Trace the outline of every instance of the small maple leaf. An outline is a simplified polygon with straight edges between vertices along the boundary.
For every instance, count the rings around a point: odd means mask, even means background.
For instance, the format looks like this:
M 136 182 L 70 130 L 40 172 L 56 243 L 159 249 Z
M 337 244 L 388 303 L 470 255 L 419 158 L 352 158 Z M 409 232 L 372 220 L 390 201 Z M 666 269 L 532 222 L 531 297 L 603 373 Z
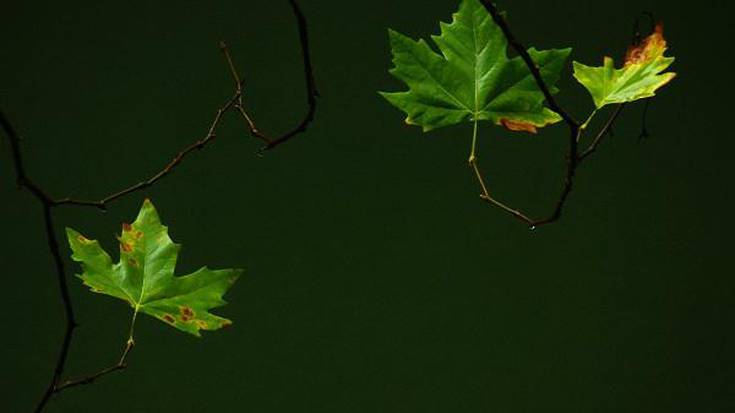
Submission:
M 133 321 L 139 312 L 148 314 L 182 331 L 198 336 L 200 330 L 214 330 L 233 324 L 230 320 L 211 314 L 209 310 L 226 304 L 222 297 L 243 272 L 238 269 L 213 270 L 203 267 L 191 274 L 183 276 L 173 276 L 180 246 L 169 238 L 167 227 L 162 225 L 153 204 L 146 199 L 135 221 L 131 224 L 123 224 L 122 232 L 118 239 L 120 246 L 120 262 L 113 264 L 109 254 L 102 249 L 98 241 L 88 239 L 70 227 L 66 229 L 69 244 L 73 252 L 72 259 L 81 263 L 83 271 L 78 277 L 94 292 L 116 297 L 129 303 L 134 310 Z
M 659 23 L 652 34 L 644 39 L 639 45 L 632 46 L 627 50 L 623 67 L 615 70 L 613 58 L 605 56 L 602 67 L 592 67 L 573 61 L 574 71 L 574 76 L 590 93 L 598 109 L 609 104 L 630 102 L 654 96 L 657 89 L 667 84 L 677 75 L 673 72 L 662 73 L 675 61 L 674 57 L 663 56 L 667 45 L 663 35 L 663 25 Z
M 544 106 L 544 95 L 538 88 L 534 78 L 520 57 L 509 59 L 507 55 L 507 41 L 501 30 L 478 0 L 463 0 L 451 24 L 440 23 L 441 35 L 432 36 L 442 55 L 437 53 L 423 40 L 415 41 L 393 30 L 388 31 L 395 66 L 390 73 L 407 84 L 409 90 L 404 92 L 380 93 L 384 98 L 407 114 L 406 123 L 421 126 L 425 132 L 433 129 L 465 122 L 487 120 L 511 130 L 535 133 L 537 129 L 560 121 L 560 116 Z M 531 48 L 528 52 L 538 67 L 543 78 L 554 94 L 558 90 L 554 87 L 571 49 L 556 49 L 541 51 Z

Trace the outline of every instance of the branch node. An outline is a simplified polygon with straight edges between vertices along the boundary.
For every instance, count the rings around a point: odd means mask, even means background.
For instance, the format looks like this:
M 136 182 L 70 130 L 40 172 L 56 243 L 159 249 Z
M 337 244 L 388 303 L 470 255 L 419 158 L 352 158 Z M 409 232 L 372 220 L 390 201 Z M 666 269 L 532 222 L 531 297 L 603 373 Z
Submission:
M 277 139 L 271 140 L 257 130 L 242 107 L 242 83 L 238 74 L 226 43 L 220 40 L 219 46 L 225 57 L 235 84 L 234 96 L 218 109 L 207 133 L 204 138 L 189 145 L 180 152 L 159 172 L 145 180 L 102 198 L 98 201 L 78 200 L 70 198 L 55 199 L 49 196 L 43 188 L 26 175 L 21 148 L 21 136 L 0 109 L 0 128 L 8 138 L 11 148 L 11 153 L 17 186 L 31 193 L 43 207 L 45 230 L 50 252 L 54 260 L 57 280 L 66 318 L 66 329 L 51 379 L 35 408 L 35 412 L 42 411 L 54 394 L 71 387 L 93 383 L 99 377 L 127 367 L 125 358 L 135 344 L 131 337 L 126 344 L 124 352 L 119 362 L 90 376 L 62 381 L 74 330 L 78 325 L 74 317 L 73 306 L 67 286 L 67 276 L 57 240 L 52 211 L 53 207 L 64 205 L 83 207 L 94 207 L 103 212 L 107 212 L 107 204 L 132 193 L 149 187 L 167 175 L 190 153 L 196 149 L 202 150 L 207 143 L 216 138 L 216 130 L 220 125 L 224 114 L 234 107 L 250 122 L 251 133 L 268 144 L 257 152 L 261 158 L 265 150 L 269 150 L 306 130 L 308 124 L 313 120 L 316 107 L 316 97 L 320 95 L 316 90 L 310 57 L 306 19 L 295 0 L 289 0 L 298 28 L 298 34 L 302 51 L 303 67 L 308 107 L 303 119 L 294 128 Z

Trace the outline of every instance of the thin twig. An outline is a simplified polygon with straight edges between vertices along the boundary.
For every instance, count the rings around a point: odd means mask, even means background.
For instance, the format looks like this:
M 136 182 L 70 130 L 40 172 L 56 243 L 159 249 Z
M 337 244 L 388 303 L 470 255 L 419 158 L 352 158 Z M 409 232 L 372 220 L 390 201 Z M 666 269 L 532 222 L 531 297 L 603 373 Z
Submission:
M 267 143 L 260 151 L 269 150 L 306 131 L 308 124 L 313 121 L 316 109 L 316 98 L 318 94 L 315 85 L 310 55 L 308 39 L 307 22 L 297 3 L 293 0 L 288 0 L 298 23 L 299 35 L 303 58 L 308 108 L 306 115 L 298 125 L 290 131 L 275 139 L 271 139 L 259 131 L 251 117 L 244 108 L 242 100 L 243 94 L 242 80 L 238 73 L 233 59 L 225 42 L 221 41 L 219 46 L 224 55 L 231 75 L 235 84 L 235 94 L 217 112 L 208 132 L 205 137 L 182 150 L 159 172 L 148 179 L 111 194 L 99 200 L 82 200 L 70 198 L 51 200 L 52 206 L 71 205 L 93 207 L 106 210 L 108 204 L 126 195 L 149 187 L 167 175 L 190 153 L 196 149 L 201 149 L 216 137 L 216 130 L 224 114 L 233 108 L 245 119 L 251 134 Z
M 91 384 L 101 377 L 114 372 L 123 370 L 127 367 L 126 360 L 127 356 L 134 346 L 134 341 L 128 340 L 119 361 L 115 364 L 92 374 L 82 377 L 66 380 L 55 386 L 54 393 L 57 393 L 72 387 Z
M 651 136 L 648 130 L 647 123 L 648 112 L 650 106 L 651 98 L 647 98 L 645 101 L 643 111 L 641 117 L 641 131 L 638 137 L 638 142 L 642 141 L 642 140 L 650 137 Z
M 523 213 L 522 212 L 512 208 L 491 196 L 483 176 L 478 167 L 476 158 L 472 158 L 469 162 L 481 187 L 482 193 L 481 198 L 500 208 L 505 211 L 514 216 L 518 219 L 530 225 L 532 225 L 534 221 Z
M 481 198 L 502 209 L 529 225 L 532 229 L 537 227 L 555 222 L 561 217 L 563 209 L 573 188 L 577 169 L 580 163 L 587 157 L 594 152 L 605 135 L 610 131 L 622 108 L 620 105 L 584 153 L 579 154 L 578 143 L 585 128 L 560 106 L 553 96 L 549 87 L 543 78 L 539 68 L 529 54 L 526 47 L 520 43 L 512 32 L 504 17 L 490 0 L 479 0 L 503 33 L 509 44 L 525 63 L 529 71 L 535 80 L 539 89 L 543 94 L 549 109 L 558 114 L 569 128 L 568 149 L 566 156 L 566 170 L 563 181 L 562 188 L 552 211 L 546 218 L 538 219 L 531 219 L 525 214 L 498 201 L 491 197 L 477 166 L 475 162 L 470 162 L 481 185 L 483 191 Z
M 306 94 L 307 98 L 307 109 L 306 113 L 300 122 L 291 130 L 276 138 L 270 138 L 258 129 L 252 117 L 241 104 L 237 108 L 249 128 L 252 135 L 268 143 L 259 150 L 260 154 L 284 143 L 295 136 L 306 131 L 309 124 L 313 121 L 317 105 L 317 98 L 319 94 L 316 88 L 310 54 L 307 22 L 298 4 L 295 0 L 289 0 L 289 3 L 296 18 L 302 55 Z
M 611 132 L 613 125 L 624 108 L 626 104 L 619 104 L 615 109 L 606 123 L 593 140 L 592 142 L 585 151 L 578 155 L 578 161 L 580 162 L 596 151 L 598 146 L 604 138 L 606 136 Z
M 245 110 L 243 104 L 243 95 L 242 80 L 238 73 L 228 47 L 224 41 L 220 41 L 220 48 L 226 58 L 231 75 L 235 84 L 237 96 L 237 101 L 235 105 L 235 108 L 244 118 L 252 136 L 256 137 L 270 144 L 270 139 L 258 131 L 253 121 L 249 115 Z
M 217 112 L 205 137 L 184 148 L 159 172 L 148 179 L 107 196 L 98 201 L 77 200 L 70 198 L 54 199 L 27 175 L 21 149 L 21 137 L 4 113 L 0 109 L 0 126 L 10 143 L 14 168 L 18 186 L 29 191 L 42 205 L 47 242 L 55 265 L 60 294 L 64 308 L 66 327 L 51 380 L 33 412 L 41 412 L 54 394 L 69 388 L 92 383 L 102 376 L 126 368 L 126 357 L 133 347 L 132 330 L 122 355 L 118 363 L 85 377 L 62 381 L 62 379 L 74 332 L 77 325 L 67 283 L 67 279 L 55 231 L 52 211 L 54 207 L 65 205 L 84 207 L 95 207 L 105 211 L 107 204 L 130 194 L 151 186 L 166 176 L 192 152 L 203 148 L 216 137 L 216 131 L 222 120 L 224 113 L 235 107 L 248 121 L 251 132 L 257 129 L 242 107 L 242 83 L 226 46 L 223 41 L 220 46 L 226 58 L 229 70 L 235 82 L 235 93 Z M 314 117 L 317 94 L 314 83 L 309 51 L 306 21 L 296 2 L 289 0 L 298 23 L 300 40 L 304 61 L 304 69 L 309 107 L 306 117 L 296 128 L 275 141 L 259 136 L 268 144 L 264 149 L 270 149 L 303 132 Z
M 223 114 L 235 104 L 240 95 L 237 91 L 223 106 L 218 109 L 205 137 L 191 144 L 179 152 L 170 162 L 165 165 L 163 169 L 148 179 L 116 192 L 98 201 L 84 200 L 80 200 L 69 198 L 65 198 L 53 201 L 53 204 L 61 206 L 65 205 L 88 206 L 96 207 L 105 210 L 108 204 L 129 194 L 147 188 L 151 186 L 172 172 L 172 170 L 184 160 L 186 156 L 196 150 L 201 150 L 216 137 L 216 131 L 223 117 Z

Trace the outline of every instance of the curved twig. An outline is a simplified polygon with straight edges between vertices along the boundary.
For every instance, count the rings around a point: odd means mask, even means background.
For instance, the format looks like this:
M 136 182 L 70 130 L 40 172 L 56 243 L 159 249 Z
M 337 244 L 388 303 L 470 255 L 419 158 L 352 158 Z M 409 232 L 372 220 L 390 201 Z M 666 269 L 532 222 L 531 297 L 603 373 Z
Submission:
M 604 138 L 606 136 L 610 133 L 615 122 L 622 111 L 626 105 L 624 104 L 619 104 L 615 109 L 606 123 L 603 127 L 598 133 L 586 150 L 578 155 L 578 161 L 581 162 L 582 161 L 596 151 L 598 146 Z
M 566 157 L 566 170 L 561 190 L 553 210 L 547 217 L 540 219 L 532 219 L 520 211 L 510 207 L 491 196 L 474 160 L 472 158 L 470 163 L 474 170 L 482 190 L 480 198 L 500 208 L 528 225 L 531 229 L 557 221 L 561 216 L 564 207 L 569 196 L 573 189 L 577 169 L 581 162 L 594 152 L 604 137 L 608 134 L 624 105 L 618 106 L 609 120 L 598 133 L 588 148 L 580 155 L 578 143 L 587 123 L 581 124 L 559 105 L 552 94 L 551 90 L 544 80 L 537 65 L 533 61 L 525 46 L 517 40 L 503 16 L 490 0 L 479 0 L 502 31 L 509 44 L 522 59 L 535 80 L 538 87 L 544 96 L 548 107 L 562 118 L 569 130 L 569 142 Z
M 295 0 L 289 0 L 289 3 L 296 18 L 302 55 L 306 94 L 307 98 L 307 110 L 301 121 L 291 130 L 276 138 L 270 138 L 258 129 L 251 115 L 246 111 L 241 102 L 238 103 L 237 108 L 241 115 L 244 119 L 252 135 L 266 142 L 266 145 L 259 150 L 261 154 L 266 151 L 270 150 L 284 143 L 295 136 L 306 131 L 309 124 L 313 121 L 316 110 L 318 93 L 316 88 L 310 54 L 307 22 L 298 4 Z M 235 75 L 238 83 L 241 85 L 239 78 Z
M 129 339 L 118 362 L 115 364 L 92 374 L 82 377 L 66 380 L 57 384 L 54 389 L 54 393 L 57 393 L 72 387 L 91 384 L 101 377 L 114 372 L 123 370 L 127 368 L 126 359 L 128 355 L 134 346 L 134 340 Z
M 149 187 L 169 174 L 177 166 L 193 151 L 202 149 L 216 137 L 216 131 L 220 123 L 225 112 L 235 105 L 240 96 L 240 92 L 238 90 L 234 96 L 227 101 L 224 105 L 217 110 L 214 118 L 205 137 L 191 144 L 182 150 L 160 171 L 148 179 L 140 182 L 129 187 L 109 195 L 99 201 L 81 200 L 66 198 L 51 201 L 53 206 L 75 205 L 76 206 L 89 206 L 101 209 L 106 210 L 108 204 L 129 194 Z
M 201 139 L 184 148 L 160 171 L 148 179 L 111 194 L 97 201 L 81 200 L 70 198 L 55 199 L 27 175 L 21 149 L 21 141 L 20 134 L 0 109 L 0 126 L 10 143 L 13 163 L 18 186 L 29 191 L 42 204 L 46 237 L 56 270 L 60 294 L 64 308 L 66 327 L 52 377 L 34 410 L 37 413 L 42 411 L 54 394 L 69 388 L 92 383 L 104 375 L 125 369 L 127 356 L 134 346 L 132 331 L 118 363 L 88 376 L 74 379 L 62 380 L 74 331 L 77 325 L 67 283 L 67 278 L 55 231 L 52 211 L 53 207 L 62 206 L 95 207 L 105 211 L 108 204 L 125 196 L 152 186 L 166 176 L 190 154 L 196 150 L 202 149 L 216 137 L 216 132 L 226 112 L 235 108 L 246 118 L 251 134 L 267 142 L 265 149 L 270 149 L 305 131 L 307 126 L 313 119 L 316 108 L 316 91 L 308 46 L 307 27 L 305 18 L 295 0 L 288 0 L 297 19 L 306 80 L 308 110 L 306 116 L 295 128 L 278 139 L 272 140 L 259 134 L 254 124 L 242 107 L 242 84 L 228 49 L 224 43 L 220 43 L 220 47 L 224 54 L 235 85 L 234 95 L 222 106 L 218 109 L 206 135 Z

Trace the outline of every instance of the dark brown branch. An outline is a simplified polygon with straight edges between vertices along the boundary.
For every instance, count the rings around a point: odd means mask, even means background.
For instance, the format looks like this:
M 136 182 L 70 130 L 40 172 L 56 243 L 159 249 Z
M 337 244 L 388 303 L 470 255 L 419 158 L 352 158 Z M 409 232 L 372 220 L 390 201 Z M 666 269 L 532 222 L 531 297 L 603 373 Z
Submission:
M 252 135 L 270 144 L 270 139 L 258 131 L 253 121 L 244 109 L 242 95 L 242 81 L 235 67 L 234 62 L 227 46 L 224 41 L 220 41 L 220 48 L 225 56 L 232 77 L 235 84 L 236 90 L 238 97 L 237 102 L 235 105 L 235 109 L 243 116 Z
M 182 150 L 160 171 L 148 179 L 107 196 L 99 201 L 79 200 L 69 198 L 65 198 L 53 201 L 53 205 L 60 205 L 92 206 L 105 210 L 108 203 L 112 202 L 134 192 L 147 188 L 151 186 L 172 172 L 173 169 L 177 166 L 191 153 L 196 150 L 201 150 L 216 137 L 216 130 L 222 120 L 223 114 L 235 104 L 240 95 L 237 91 L 234 96 L 227 101 L 223 106 L 218 109 L 205 137 L 191 144 Z
M 563 209 L 574 186 L 574 180 L 579 164 L 595 151 L 606 134 L 610 131 L 620 112 L 623 105 L 618 106 L 611 117 L 590 145 L 583 153 L 579 154 L 578 143 L 585 128 L 560 106 L 553 96 L 550 89 L 544 80 L 539 69 L 527 51 L 527 47 L 520 43 L 512 32 L 504 17 L 490 0 L 479 0 L 491 16 L 494 22 L 498 25 L 512 48 L 522 59 L 535 80 L 538 87 L 545 97 L 546 103 L 550 109 L 559 115 L 569 128 L 569 142 L 566 157 L 566 170 L 561 191 L 552 212 L 545 218 L 539 219 L 531 219 L 525 214 L 504 204 L 491 196 L 477 167 L 476 162 L 470 162 L 480 183 L 482 190 L 481 198 L 502 209 L 533 228 L 555 222 L 561 217 Z
M 539 89 L 543 94 L 549 108 L 560 116 L 569 128 L 569 147 L 566 159 L 567 167 L 562 189 L 553 212 L 546 218 L 536 220 L 520 218 L 525 222 L 532 228 L 551 223 L 559 219 L 566 201 L 573 188 L 573 182 L 578 164 L 577 151 L 577 143 L 580 132 L 580 124 L 567 112 L 560 106 L 553 96 L 550 89 L 543 78 L 538 67 L 529 54 L 526 47 L 518 41 L 505 20 L 503 16 L 492 2 L 488 0 L 480 0 L 482 4 L 503 33 L 509 44 L 524 62 L 535 80 Z M 499 203 L 482 193 L 482 198 L 496 205 Z M 520 216 L 511 212 L 515 216 L 519 218 Z
M 226 45 L 222 42 L 220 46 L 224 54 L 235 83 L 235 95 L 218 109 L 205 137 L 184 148 L 159 172 L 148 179 L 107 196 L 98 201 L 88 201 L 69 198 L 55 199 L 49 195 L 27 175 L 21 149 L 21 138 L 4 113 L 0 109 L 0 126 L 10 143 L 14 168 L 19 187 L 27 189 L 43 206 L 45 230 L 50 252 L 55 264 L 60 294 L 63 303 L 66 322 L 65 332 L 51 381 L 44 392 L 34 411 L 41 412 L 54 394 L 68 388 L 92 383 L 99 378 L 110 373 L 124 369 L 126 358 L 133 346 L 132 331 L 121 358 L 118 363 L 85 377 L 61 381 L 65 367 L 74 331 L 77 326 L 67 284 L 67 279 L 57 240 L 52 213 L 54 207 L 64 205 L 94 207 L 104 210 L 109 203 L 130 194 L 151 186 L 166 176 L 192 152 L 203 148 L 216 137 L 216 130 L 226 112 L 234 107 L 246 118 L 250 130 L 258 132 L 254 124 L 242 107 L 242 83 Z M 275 140 L 255 134 L 267 143 L 266 149 L 270 149 L 305 131 L 307 126 L 313 119 L 316 108 L 316 98 L 318 94 L 315 88 L 309 50 L 306 21 L 297 3 L 293 0 L 289 1 L 298 23 L 300 41 L 302 49 L 306 81 L 307 97 L 309 108 L 305 117 L 296 128 Z
M 266 142 L 266 145 L 259 149 L 261 153 L 265 151 L 270 150 L 284 143 L 299 134 L 305 132 L 309 124 L 313 121 L 317 105 L 317 98 L 319 94 L 316 88 L 310 54 L 307 22 L 298 4 L 295 0 L 289 0 L 289 3 L 295 16 L 297 24 L 302 55 L 306 94 L 307 96 L 307 112 L 297 126 L 277 138 L 270 138 L 258 129 L 252 117 L 240 103 L 237 108 L 241 115 L 244 119 L 252 135 Z
M 575 119 L 570 115 L 557 103 L 550 90 L 543 78 L 538 67 L 529 54 L 525 46 L 518 41 L 510 29 L 505 19 L 493 3 L 488 0 L 479 0 L 489 13 L 496 24 L 500 28 L 510 45 L 518 55 L 522 58 L 535 80 L 538 87 L 544 95 L 549 108 L 560 116 L 570 127 L 574 126 L 576 129 L 579 125 Z
M 480 198 L 502 209 L 527 224 L 531 229 L 554 222 L 560 218 L 562 211 L 567 199 L 573 188 L 573 182 L 579 161 L 576 156 L 578 143 L 578 134 L 570 138 L 569 146 L 570 152 L 567 158 L 567 167 L 563 187 L 553 211 L 548 217 L 541 219 L 534 219 L 530 218 L 525 214 L 518 210 L 510 207 L 492 197 L 489 193 L 482 177 L 474 161 L 469 162 L 475 171 L 477 177 L 481 184 L 482 192 Z M 581 132 L 581 129 L 576 130 Z
M 11 149 L 16 176 L 16 180 L 19 187 L 25 188 L 31 192 L 41 203 L 52 203 L 51 197 L 44 192 L 39 185 L 34 182 L 27 176 L 24 163 L 21 152 L 21 139 L 19 135 L 4 113 L 0 109 L 0 125 L 10 141 Z
M 289 1 L 297 21 L 302 52 L 307 98 L 308 109 L 305 116 L 296 127 L 276 139 L 272 139 L 259 131 L 252 118 L 243 107 L 243 91 L 242 82 L 228 48 L 224 42 L 220 42 L 220 47 L 225 57 L 231 75 L 235 84 L 235 92 L 233 97 L 218 110 L 207 134 L 204 138 L 192 144 L 178 153 L 161 171 L 150 178 L 107 196 L 99 200 L 82 200 L 66 198 L 51 201 L 53 206 L 70 205 L 94 207 L 105 210 L 108 204 L 126 195 L 149 187 L 167 175 L 190 153 L 196 149 L 201 149 L 216 137 L 216 130 L 224 114 L 232 108 L 238 111 L 245 120 L 251 134 L 267 143 L 260 151 L 269 150 L 306 131 L 307 126 L 312 122 L 315 114 L 318 94 L 316 90 L 311 61 L 306 20 L 297 3 L 293 0 Z
M 51 380 L 34 411 L 39 413 L 45 406 L 52 395 L 56 385 L 64 370 L 74 330 L 77 325 L 67 283 L 67 279 L 58 243 L 51 209 L 54 205 L 52 200 L 26 173 L 20 145 L 21 139 L 17 131 L 0 109 L 0 124 L 10 143 L 13 156 L 13 160 L 17 181 L 20 187 L 29 190 L 37 199 L 42 204 L 44 225 L 48 246 L 53 259 L 56 271 L 56 276 L 63 305 L 66 324 L 64 335 Z
M 66 363 L 74 331 L 77 325 L 75 318 L 71 299 L 69 293 L 65 271 L 56 237 L 51 209 L 52 205 L 44 201 L 43 206 L 45 227 L 49 246 L 55 265 L 60 294 L 64 305 L 64 311 L 66 322 L 65 332 L 57 359 L 52 378 L 35 410 L 36 412 L 40 412 L 44 407 L 54 392 L 56 384 L 62 376 Z

